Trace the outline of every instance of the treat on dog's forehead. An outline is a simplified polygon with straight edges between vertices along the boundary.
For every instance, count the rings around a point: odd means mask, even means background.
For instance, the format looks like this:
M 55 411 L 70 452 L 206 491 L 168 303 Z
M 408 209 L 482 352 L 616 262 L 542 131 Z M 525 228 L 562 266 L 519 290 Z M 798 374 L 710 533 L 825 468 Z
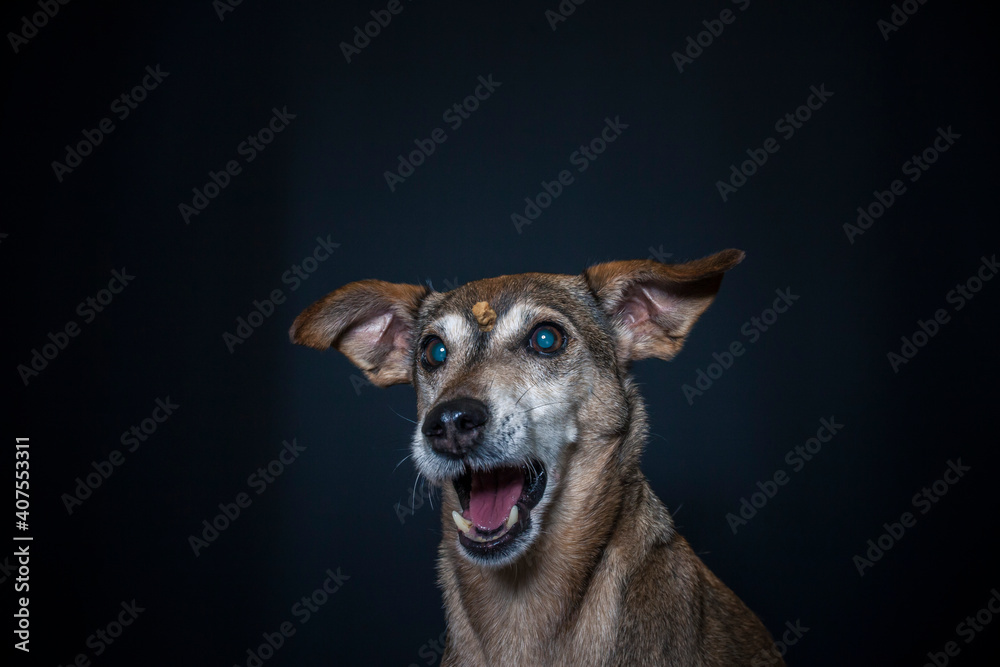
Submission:
M 488 332 L 492 329 L 497 317 L 495 312 L 489 305 L 488 301 L 480 301 L 473 305 L 472 312 L 478 323 L 481 331 Z
M 438 550 L 438 580 L 443 592 L 448 635 L 440 667 L 534 666 L 557 667 L 628 667 L 784 665 L 764 624 L 710 570 L 681 535 L 639 468 L 648 428 L 643 400 L 630 369 L 634 361 L 675 357 L 720 288 L 724 274 L 744 259 L 741 250 L 729 250 L 678 265 L 648 260 L 606 262 L 574 275 L 531 273 L 487 278 L 441 293 L 424 286 L 364 280 L 343 286 L 300 313 L 290 331 L 292 341 L 322 350 L 332 346 L 347 356 L 375 386 L 412 384 L 418 405 L 410 455 L 421 477 L 440 489 L 442 537 Z

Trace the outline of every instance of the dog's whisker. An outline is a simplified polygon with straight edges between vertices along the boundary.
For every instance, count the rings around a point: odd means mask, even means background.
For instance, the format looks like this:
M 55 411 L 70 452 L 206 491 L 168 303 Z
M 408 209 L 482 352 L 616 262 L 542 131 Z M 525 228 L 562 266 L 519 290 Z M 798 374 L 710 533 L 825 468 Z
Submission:
M 396 465 L 393 470 L 393 472 L 395 472 L 401 464 L 414 455 L 412 451 L 410 454 L 408 454 L 402 459 Z
M 568 403 L 571 401 L 563 400 L 561 401 L 555 401 L 534 406 L 525 410 L 521 411 L 515 414 L 520 414 L 534 410 L 539 408 L 557 404 L 564 403 Z
M 522 458 L 522 466 L 527 468 L 531 471 L 533 475 L 538 475 L 531 460 L 526 456 Z
M 540 383 L 536 382 L 525 390 L 519 398 L 515 403 L 515 407 L 519 404 L 520 400 L 533 388 L 539 384 Z
M 395 411 L 391 406 L 387 406 L 389 409 L 391 411 L 397 416 L 415 425 L 417 424 L 417 422 L 402 415 Z
M 415 505 L 415 490 L 421 476 L 421 474 L 418 470 L 413 487 L 411 494 L 411 498 L 410 509 L 412 510 Z

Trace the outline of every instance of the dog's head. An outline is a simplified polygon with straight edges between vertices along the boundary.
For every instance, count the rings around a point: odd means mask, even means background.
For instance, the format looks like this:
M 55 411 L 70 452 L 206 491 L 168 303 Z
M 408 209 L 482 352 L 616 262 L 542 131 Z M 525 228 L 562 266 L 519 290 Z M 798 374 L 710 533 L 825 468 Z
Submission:
M 441 294 L 420 286 L 369 280 L 351 283 L 319 300 L 298 316 L 289 333 L 293 342 L 320 349 L 334 347 L 346 355 L 378 387 L 411 382 L 417 390 L 417 425 L 412 444 L 414 462 L 422 475 L 445 488 L 445 502 L 452 505 L 459 551 L 472 563 L 497 567 L 517 560 L 539 536 L 547 517 L 558 513 L 554 498 L 580 497 L 588 492 L 586 479 L 576 476 L 573 489 L 560 489 L 576 467 L 588 467 L 596 477 L 608 454 L 598 450 L 628 432 L 631 410 L 624 386 L 630 362 L 649 357 L 669 359 L 679 351 L 690 329 L 715 296 L 725 272 L 743 259 L 742 251 L 727 250 L 693 262 L 669 265 L 647 259 L 599 264 L 576 276 L 531 273 L 478 280 Z

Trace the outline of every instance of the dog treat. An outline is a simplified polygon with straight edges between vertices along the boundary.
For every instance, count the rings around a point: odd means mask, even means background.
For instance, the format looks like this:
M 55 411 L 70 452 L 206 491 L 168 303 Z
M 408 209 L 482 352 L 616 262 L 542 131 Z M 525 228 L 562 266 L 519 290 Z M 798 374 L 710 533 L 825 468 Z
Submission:
M 476 302 L 472 309 L 472 313 L 476 318 L 481 331 L 488 332 L 492 329 L 497 317 L 495 312 L 489 305 L 487 301 Z

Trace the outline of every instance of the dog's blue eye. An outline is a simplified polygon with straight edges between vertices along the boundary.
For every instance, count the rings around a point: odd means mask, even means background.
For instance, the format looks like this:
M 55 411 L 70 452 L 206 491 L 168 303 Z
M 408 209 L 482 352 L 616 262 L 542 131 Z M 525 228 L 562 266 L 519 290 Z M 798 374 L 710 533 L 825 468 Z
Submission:
M 542 353 L 551 353 L 560 349 L 563 343 L 564 337 L 560 330 L 551 325 L 539 325 L 533 332 L 529 340 L 530 346 L 534 351 Z
M 549 349 L 555 344 L 556 338 L 554 332 L 550 329 L 539 329 L 535 334 L 535 341 L 537 346 L 544 349 Z
M 443 342 L 438 338 L 433 338 L 425 345 L 424 356 L 424 361 L 428 366 L 435 367 L 441 365 L 445 360 L 447 356 L 447 349 Z

